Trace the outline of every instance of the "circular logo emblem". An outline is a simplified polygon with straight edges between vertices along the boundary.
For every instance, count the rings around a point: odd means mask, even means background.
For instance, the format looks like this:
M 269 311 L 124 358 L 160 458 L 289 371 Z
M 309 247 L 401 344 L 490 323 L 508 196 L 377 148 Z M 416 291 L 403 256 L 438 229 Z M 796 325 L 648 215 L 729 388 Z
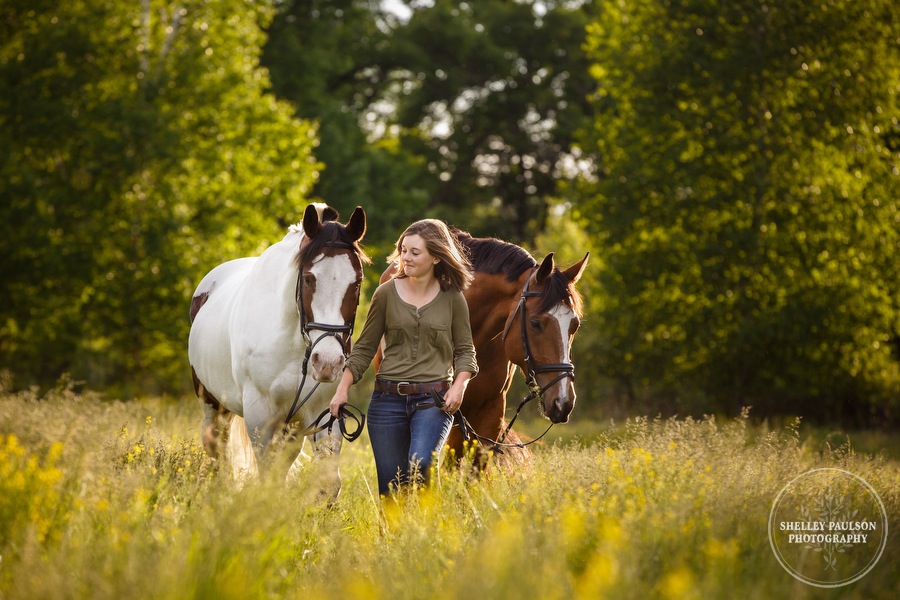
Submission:
M 825 588 L 841 587 L 861 579 L 876 565 L 886 546 L 888 530 L 888 516 L 883 503 L 874 489 L 862 478 L 845 470 L 830 468 L 810 470 L 790 481 L 779 493 L 773 503 L 768 524 L 768 534 L 771 546 L 778 561 L 793 577 L 810 585 Z

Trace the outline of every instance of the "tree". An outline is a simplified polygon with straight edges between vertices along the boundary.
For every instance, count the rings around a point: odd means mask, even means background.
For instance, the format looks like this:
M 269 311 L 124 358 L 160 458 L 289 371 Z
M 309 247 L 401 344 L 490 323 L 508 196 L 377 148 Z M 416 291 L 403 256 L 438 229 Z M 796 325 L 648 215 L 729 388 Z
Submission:
M 0 354 L 3 366 L 13 370 L 22 384 L 51 381 L 65 371 L 94 385 L 128 384 L 142 390 L 186 390 L 189 380 L 183 351 L 188 328 L 187 308 L 193 287 L 205 271 L 222 260 L 258 250 L 284 231 L 277 221 L 296 218 L 315 177 L 314 129 L 293 117 L 289 108 L 265 93 L 268 83 L 257 62 L 271 6 L 240 0 L 217 3 L 107 0 L 99 2 L 74 1 L 6 2 L 0 51 L 0 213 L 4 305 L 0 312 Z
M 467 2 L 443 0 L 415 11 L 407 24 L 396 32 L 385 63 L 402 66 L 393 72 L 401 79 L 403 92 L 396 96 L 395 120 L 401 126 L 401 142 L 424 159 L 436 183 L 430 203 L 458 221 L 463 215 L 474 215 L 478 231 L 521 242 L 533 239 L 546 226 L 549 210 L 559 193 L 559 183 L 572 175 L 565 166 L 576 164 L 575 132 L 585 124 L 590 108 L 585 101 L 593 86 L 581 48 L 588 11 L 581 3 L 545 2 Z
M 586 185 L 583 212 L 593 216 L 593 232 L 603 238 L 601 330 L 607 334 L 604 361 L 635 397 L 653 392 L 683 400 L 694 390 L 733 404 L 705 403 L 703 410 L 715 410 L 752 402 L 764 409 L 860 415 L 872 409 L 885 414 L 898 388 L 898 357 L 892 346 L 900 332 L 897 250 L 900 245 L 900 175 L 897 152 L 900 80 L 900 31 L 893 2 L 882 0 L 771 3 L 745 0 L 726 5 L 700 0 L 676 3 L 649 0 L 608 4 L 588 30 L 587 51 L 600 88 L 593 100 L 599 115 L 586 138 L 605 160 L 598 182 Z M 675 409 L 697 409 L 682 402 Z
M 336 206 L 350 197 L 363 198 L 379 208 L 372 215 L 378 229 L 379 212 L 389 214 L 391 238 L 411 219 L 427 213 L 479 232 L 522 242 L 543 230 L 561 180 L 572 177 L 579 158 L 573 139 L 590 108 L 585 99 L 593 87 L 581 49 L 588 10 L 582 3 L 436 0 L 432 3 L 410 3 L 414 8 L 407 22 L 380 11 L 372 0 L 318 0 L 287 3 L 272 27 L 266 62 L 273 74 L 274 90 L 297 105 L 298 114 L 322 122 L 322 141 L 319 156 L 327 165 L 315 192 Z
M 385 83 L 370 74 L 378 69 L 377 54 L 389 41 L 391 29 L 397 26 L 396 18 L 382 11 L 377 0 L 306 0 L 283 2 L 270 26 L 262 60 L 272 77 L 272 90 L 279 97 L 291 102 L 298 117 L 317 122 L 319 143 L 316 149 L 317 160 L 324 165 L 312 193 L 347 214 L 359 203 L 369 208 L 367 243 L 392 241 L 414 215 L 422 214 L 427 200 L 415 158 L 404 152 L 393 139 L 372 141 L 361 124 L 370 105 L 379 101 Z

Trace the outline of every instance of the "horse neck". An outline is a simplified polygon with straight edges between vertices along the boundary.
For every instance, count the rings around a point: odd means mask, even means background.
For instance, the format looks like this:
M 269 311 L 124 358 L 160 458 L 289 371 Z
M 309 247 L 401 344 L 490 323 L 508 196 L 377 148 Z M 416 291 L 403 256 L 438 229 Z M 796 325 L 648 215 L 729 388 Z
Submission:
M 297 303 L 297 289 L 299 270 L 296 264 L 296 253 L 299 246 L 302 233 L 291 232 L 271 248 L 278 250 L 273 253 L 271 265 L 274 271 L 275 308 L 275 313 L 269 316 L 274 319 L 278 319 L 284 328 L 300 328 L 300 318 Z
M 508 318 L 517 306 L 526 278 L 530 276 L 532 271 L 528 270 L 515 281 L 510 282 L 502 275 L 488 275 L 481 273 L 476 273 L 474 282 L 467 293 L 468 304 L 470 309 L 470 320 L 473 325 L 479 323 L 479 332 L 472 331 L 474 335 L 484 337 L 488 339 L 498 339 L 503 332 Z

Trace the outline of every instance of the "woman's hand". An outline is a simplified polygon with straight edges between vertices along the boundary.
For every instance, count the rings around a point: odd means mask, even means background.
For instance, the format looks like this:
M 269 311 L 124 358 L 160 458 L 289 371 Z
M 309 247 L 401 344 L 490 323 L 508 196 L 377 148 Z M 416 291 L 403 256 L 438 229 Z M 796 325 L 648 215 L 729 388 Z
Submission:
M 447 413 L 451 415 L 455 414 L 459 409 L 463 401 L 465 390 L 471 377 L 471 373 L 467 372 L 460 372 L 457 376 L 450 388 L 444 395 L 444 403 L 443 410 Z
M 349 370 L 345 369 L 342 374 L 342 376 L 337 388 L 329 404 L 329 410 L 332 416 L 337 417 L 339 416 L 340 408 L 348 402 L 348 394 L 350 385 L 353 383 L 353 375 Z
M 348 393 L 344 390 L 338 388 L 331 400 L 329 406 L 329 410 L 332 416 L 337 417 L 339 416 L 340 407 L 348 402 Z
M 443 398 L 444 402 L 443 407 L 442 407 L 445 412 L 451 415 L 458 411 L 462 403 L 463 397 L 461 392 L 453 386 L 445 394 Z

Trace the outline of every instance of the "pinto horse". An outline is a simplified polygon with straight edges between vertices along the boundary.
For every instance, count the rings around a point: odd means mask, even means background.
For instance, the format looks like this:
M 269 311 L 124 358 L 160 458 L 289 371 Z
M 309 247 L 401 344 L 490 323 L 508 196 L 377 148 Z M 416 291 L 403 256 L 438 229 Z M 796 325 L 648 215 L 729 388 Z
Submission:
M 322 204 L 310 204 L 305 211 L 301 226 L 293 225 L 283 239 L 266 249 L 260 256 L 232 260 L 216 267 L 201 280 L 193 295 L 190 311 L 191 323 L 188 350 L 195 391 L 202 409 L 201 441 L 208 455 L 217 458 L 222 441 L 226 442 L 235 475 L 254 474 L 279 427 L 298 421 L 317 452 L 336 457 L 340 450 L 342 435 L 331 435 L 339 424 L 332 421 L 327 428 L 312 427 L 318 413 L 328 405 L 334 386 L 317 389 L 319 383 L 335 382 L 341 373 L 349 350 L 362 278 L 362 264 L 369 260 L 358 244 L 366 230 L 366 214 L 358 206 L 345 226 L 337 222 L 338 212 Z M 335 461 L 329 483 L 339 491 L 340 478 Z M 225 440 L 220 439 L 221 425 L 230 425 Z
M 459 457 L 463 457 L 465 437 L 474 437 L 488 443 L 487 449 L 498 449 L 505 424 L 506 399 L 516 368 L 520 368 L 534 397 L 540 397 L 540 413 L 554 423 L 566 423 L 575 405 L 574 366 L 571 361 L 571 345 L 582 315 L 582 299 L 575 287 L 587 264 L 590 254 L 563 271 L 556 267 L 553 253 L 548 254 L 539 265 L 523 247 L 492 238 L 475 238 L 465 232 L 453 231 L 457 238 L 467 251 L 474 270 L 474 281 L 465 292 L 479 373 L 468 385 L 460 411 L 472 430 L 468 431 L 459 426 L 454 426 L 446 444 Z M 382 274 L 381 281 L 386 281 L 394 271 L 393 265 Z M 506 441 L 519 440 L 514 431 Z

